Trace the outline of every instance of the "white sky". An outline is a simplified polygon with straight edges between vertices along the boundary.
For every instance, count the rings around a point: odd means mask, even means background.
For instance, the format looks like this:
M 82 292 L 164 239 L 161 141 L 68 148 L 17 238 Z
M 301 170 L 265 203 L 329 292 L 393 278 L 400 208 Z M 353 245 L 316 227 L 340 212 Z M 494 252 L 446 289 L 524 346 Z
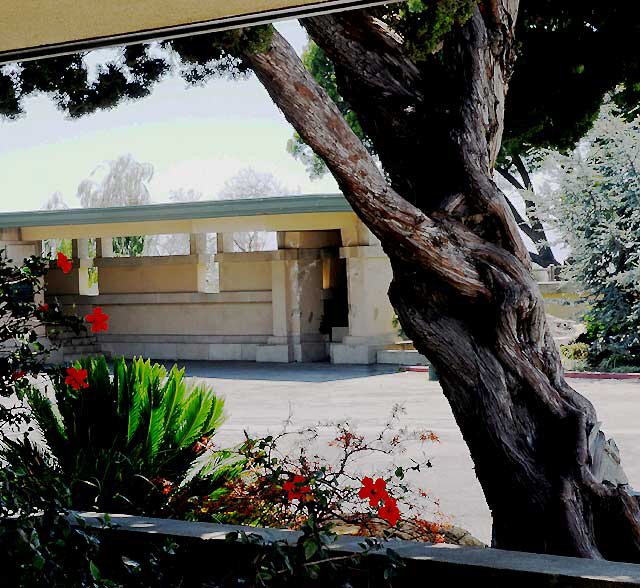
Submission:
M 244 81 L 213 80 L 204 87 L 188 87 L 180 78 L 170 78 L 156 86 L 151 96 L 76 120 L 66 120 L 47 96 L 31 97 L 25 103 L 26 116 L 16 121 L 0 121 L 0 211 L 36 210 L 40 208 L 53 192 L 60 191 L 70 208 L 80 206 L 76 194 L 78 184 L 102 162 L 130 152 L 138 161 L 151 162 L 156 170 L 150 185 L 153 202 L 167 201 L 170 189 L 193 188 L 213 198 L 226 180 L 242 168 L 250 166 L 261 172 L 271 172 L 285 185 L 302 193 L 331 193 L 340 191 L 329 173 L 323 179 L 310 181 L 303 165 L 286 152 L 286 142 L 294 132 L 259 82 L 253 77 Z M 295 20 L 276 25 L 300 53 L 306 42 L 306 34 Z

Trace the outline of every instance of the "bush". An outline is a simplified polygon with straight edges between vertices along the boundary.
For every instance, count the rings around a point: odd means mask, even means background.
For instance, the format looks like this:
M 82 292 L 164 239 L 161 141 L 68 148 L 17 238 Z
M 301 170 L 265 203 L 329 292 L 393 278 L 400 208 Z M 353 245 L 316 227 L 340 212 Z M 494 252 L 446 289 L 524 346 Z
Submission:
M 589 350 L 589 346 L 585 343 L 574 343 L 570 344 L 562 345 L 561 344 L 560 349 L 561 354 L 566 358 L 571 360 L 582 361 L 586 361 L 588 357 Z
M 45 392 L 35 388 L 28 391 L 27 398 L 35 422 L 43 437 L 44 448 L 40 448 L 26 436 L 18 440 L 4 439 L 1 456 L 9 463 L 45 461 L 71 490 L 71 504 L 73 508 L 152 515 L 159 514 L 166 503 L 167 488 L 180 483 L 197 464 L 197 455 L 205 453 L 208 458 L 215 458 L 205 444 L 223 421 L 223 403 L 208 387 L 186 384 L 183 371 L 173 367 L 168 374 L 163 366 L 138 359 L 128 364 L 122 358 L 115 361 L 112 379 L 104 357 L 84 359 L 76 363 L 72 373 L 81 373 L 81 384 L 75 383 L 60 371 L 51 377 L 54 400 L 50 400 Z

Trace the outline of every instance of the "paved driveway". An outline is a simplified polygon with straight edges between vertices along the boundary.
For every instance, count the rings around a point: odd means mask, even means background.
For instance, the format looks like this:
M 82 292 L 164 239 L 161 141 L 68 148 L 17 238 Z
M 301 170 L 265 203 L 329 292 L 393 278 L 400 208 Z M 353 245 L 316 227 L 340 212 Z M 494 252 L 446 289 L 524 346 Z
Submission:
M 189 375 L 206 379 L 225 397 L 229 419 L 217 435 L 216 442 L 220 444 L 232 444 L 241 440 L 245 429 L 257 435 L 279 431 L 284 420 L 292 413 L 294 426 L 313 425 L 322 421 L 349 419 L 363 433 L 376 434 L 384 425 L 394 404 L 401 403 L 406 409 L 402 423 L 410 427 L 431 429 L 441 438 L 441 443 L 430 446 L 429 451 L 434 467 L 421 475 L 420 484 L 427 487 L 439 498 L 442 511 L 450 515 L 453 521 L 487 543 L 490 539 L 491 516 L 475 474 L 469 454 L 438 383 L 428 381 L 424 373 L 398 373 L 394 368 L 359 366 L 335 366 L 327 364 L 296 364 L 284 366 L 275 364 L 186 362 Z M 595 404 L 606 434 L 615 438 L 621 450 L 626 471 L 633 486 L 640 489 L 640 380 L 571 380 L 571 384 Z M 371 460 L 362 467 L 376 471 L 376 460 Z

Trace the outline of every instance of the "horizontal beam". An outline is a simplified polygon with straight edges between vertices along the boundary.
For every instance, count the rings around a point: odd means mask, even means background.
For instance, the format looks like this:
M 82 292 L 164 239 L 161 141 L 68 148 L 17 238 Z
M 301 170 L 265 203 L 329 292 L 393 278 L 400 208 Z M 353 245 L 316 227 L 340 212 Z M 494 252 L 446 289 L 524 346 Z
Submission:
M 116 223 L 139 221 L 169 221 L 283 214 L 291 214 L 325 212 L 343 212 L 352 211 L 351 207 L 341 194 L 315 194 L 306 195 L 226 200 L 210 200 L 194 202 L 143 205 L 122 207 L 27 211 L 0 213 L 0 229 L 13 228 Z
M 397 0 L 157 0 L 139 0 L 133 2 L 94 0 L 9 0 L 2 4 L 2 21 L 0 27 L 0 64 L 59 55 L 105 47 L 187 36 L 267 23 L 280 20 L 377 5 Z
M 320 212 L 308 213 L 233 217 L 219 217 L 190 220 L 162 221 L 137 221 L 133 222 L 60 225 L 25 227 L 21 229 L 21 241 L 38 241 L 48 239 L 72 239 L 98 237 L 111 237 L 141 235 L 217 233 L 227 233 L 257 231 L 297 231 L 330 230 L 351 228 L 359 221 L 353 212 Z

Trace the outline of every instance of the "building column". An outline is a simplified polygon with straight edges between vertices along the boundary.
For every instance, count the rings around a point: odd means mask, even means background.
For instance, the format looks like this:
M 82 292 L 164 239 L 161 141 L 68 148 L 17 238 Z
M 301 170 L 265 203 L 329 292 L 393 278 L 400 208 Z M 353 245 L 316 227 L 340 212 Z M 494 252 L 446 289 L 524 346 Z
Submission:
M 394 312 L 388 297 L 388 291 L 392 276 L 391 263 L 376 238 L 363 225 L 352 230 L 343 231 L 343 246 L 340 250 L 340 257 L 346 260 L 349 312 L 349 320 L 348 333 L 341 342 L 331 343 L 330 354 L 332 363 L 347 364 L 371 364 L 377 362 L 377 352 L 398 339 L 397 332 L 393 325 Z
M 4 250 L 7 259 L 15 266 L 20 266 L 25 259 L 34 255 L 39 256 L 42 254 L 42 241 L 24 241 L 22 238 L 22 233 L 20 228 L 2 228 L 0 231 L 0 251 Z M 46 328 L 42 325 L 35 326 L 35 331 L 39 338 L 39 342 L 47 347 L 51 345 L 46 336 Z M 44 303 L 45 289 L 41 287 L 39 292 L 35 292 L 33 299 L 36 304 L 40 304 Z M 40 284 L 42 287 L 43 283 L 41 278 Z
M 189 235 L 190 253 L 191 256 L 196 256 L 197 262 L 197 286 L 198 292 L 205 292 L 209 291 L 207 284 L 207 275 L 208 263 L 212 257 L 207 251 L 207 233 L 199 233 Z
M 74 283 L 77 279 L 78 294 L 85 295 L 93 295 L 97 294 L 97 285 L 93 286 L 89 286 L 89 269 L 93 267 L 93 261 L 89 255 L 89 239 L 85 238 L 79 239 L 72 239 L 72 260 L 74 265 L 71 274 L 77 269 L 77 273 L 74 277 Z M 67 278 L 71 277 L 67 274 Z
M 96 239 L 96 258 L 114 258 L 113 237 L 101 237 Z
M 321 361 L 327 357 L 327 337 L 319 332 L 323 311 L 322 291 L 323 285 L 323 248 L 338 245 L 339 235 L 331 231 L 289 231 L 277 233 L 278 250 L 274 252 L 271 264 L 273 329 L 273 336 L 269 338 L 267 345 L 259 346 L 257 350 L 257 361 L 278 362 L 298 362 Z

